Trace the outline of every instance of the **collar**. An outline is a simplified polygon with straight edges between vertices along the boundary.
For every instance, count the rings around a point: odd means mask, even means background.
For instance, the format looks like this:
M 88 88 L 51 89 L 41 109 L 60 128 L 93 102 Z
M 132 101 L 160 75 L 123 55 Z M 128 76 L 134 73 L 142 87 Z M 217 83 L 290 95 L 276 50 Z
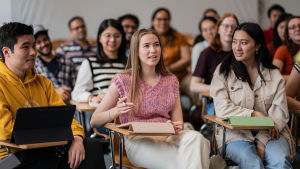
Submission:
M 270 81 L 271 81 L 270 70 L 266 68 L 262 65 L 261 64 L 260 69 L 261 73 L 265 81 L 265 82 Z M 255 84 L 254 85 L 253 91 L 255 91 L 262 87 L 262 83 L 264 83 L 264 82 L 260 76 L 258 76 L 258 78 Z

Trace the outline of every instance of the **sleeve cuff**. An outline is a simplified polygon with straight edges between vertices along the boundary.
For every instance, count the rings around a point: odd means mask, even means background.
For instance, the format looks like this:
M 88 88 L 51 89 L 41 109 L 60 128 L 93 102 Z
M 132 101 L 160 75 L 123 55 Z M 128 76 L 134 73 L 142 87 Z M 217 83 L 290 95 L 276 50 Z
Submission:
M 269 132 L 266 130 L 260 130 L 256 136 L 254 137 L 260 141 L 266 146 L 268 142 L 269 142 L 271 138 L 269 136 Z
M 251 117 L 251 116 L 254 111 L 255 110 L 249 110 L 251 109 L 247 110 L 245 113 L 245 116 L 250 117 Z
M 93 94 L 89 93 L 91 92 L 86 92 L 82 93 L 78 95 L 73 98 L 71 98 L 78 102 L 88 102 L 88 97 Z

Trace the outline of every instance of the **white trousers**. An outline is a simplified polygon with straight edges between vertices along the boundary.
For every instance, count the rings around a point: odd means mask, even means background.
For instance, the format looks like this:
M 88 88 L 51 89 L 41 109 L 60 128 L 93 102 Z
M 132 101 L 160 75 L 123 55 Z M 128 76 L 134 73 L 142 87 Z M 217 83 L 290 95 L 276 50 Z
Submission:
M 142 167 L 152 169 L 208 169 L 210 164 L 209 156 L 210 152 L 210 143 L 203 135 L 196 131 L 186 130 L 182 130 L 179 135 L 165 136 L 125 136 L 125 147 L 127 155 L 129 159 L 132 164 L 138 167 Z

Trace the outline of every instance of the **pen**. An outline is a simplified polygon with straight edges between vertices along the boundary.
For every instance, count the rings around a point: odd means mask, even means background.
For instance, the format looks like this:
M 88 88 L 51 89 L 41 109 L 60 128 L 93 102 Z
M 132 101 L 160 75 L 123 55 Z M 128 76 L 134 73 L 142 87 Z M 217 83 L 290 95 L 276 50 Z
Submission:
M 104 93 L 102 89 L 101 89 L 99 85 L 98 88 L 100 92 L 100 93 Z
M 125 105 L 128 105 L 124 102 L 121 102 Z M 122 99 L 118 98 L 119 101 Z

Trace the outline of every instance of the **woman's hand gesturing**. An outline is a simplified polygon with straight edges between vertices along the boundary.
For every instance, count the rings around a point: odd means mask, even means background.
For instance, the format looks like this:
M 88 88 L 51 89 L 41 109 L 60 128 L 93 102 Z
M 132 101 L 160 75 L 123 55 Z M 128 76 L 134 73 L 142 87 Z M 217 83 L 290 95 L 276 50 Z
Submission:
M 134 106 L 134 104 L 130 102 L 126 103 L 126 99 L 128 98 L 125 97 L 120 99 L 119 100 L 117 103 L 117 110 L 119 114 L 120 115 L 124 114 L 129 113 Z

